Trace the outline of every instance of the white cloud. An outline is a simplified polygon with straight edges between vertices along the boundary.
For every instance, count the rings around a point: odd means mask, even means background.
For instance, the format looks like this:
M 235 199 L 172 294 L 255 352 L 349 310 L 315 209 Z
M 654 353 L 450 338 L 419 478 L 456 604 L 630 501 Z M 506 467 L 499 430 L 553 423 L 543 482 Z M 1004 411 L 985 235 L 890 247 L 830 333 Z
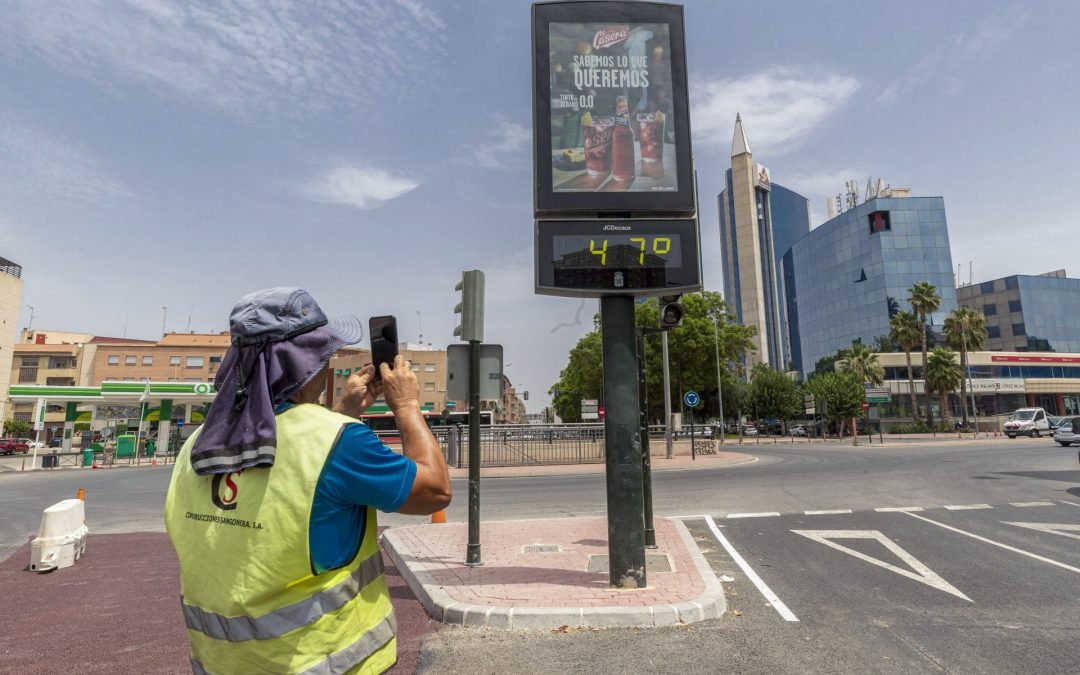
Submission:
M 845 185 L 847 181 L 854 180 L 859 183 L 860 191 L 864 191 L 866 181 L 869 174 L 864 170 L 848 168 L 839 170 L 825 169 L 802 173 L 787 174 L 782 182 L 784 186 L 806 195 L 831 196 L 845 191 Z
M 432 69 L 445 43 L 443 19 L 421 0 L 345 0 L 323 3 L 253 0 L 168 2 L 164 0 L 49 0 L 13 0 L 0 23 L 0 49 L 22 59 L 33 54 L 56 66 L 109 87 L 130 81 L 201 103 L 243 114 L 275 112 L 281 110 L 321 111 L 338 104 L 352 105 L 422 91 L 422 77 Z
M 370 209 L 410 192 L 419 186 L 420 182 L 409 177 L 365 165 L 350 165 L 342 164 L 327 171 L 305 185 L 300 190 L 301 194 L 312 201 L 342 204 L 360 209 Z
M 15 207 L 31 202 L 44 202 L 55 199 L 74 200 L 84 202 L 131 195 L 128 190 L 99 167 L 87 151 L 76 142 L 58 137 L 15 118 L 0 114 L 0 204 L 11 202 Z
M 837 73 L 813 74 L 787 68 L 772 68 L 743 76 L 727 79 L 698 79 L 691 90 L 697 93 L 692 99 L 692 127 L 696 142 L 730 148 L 736 113 L 741 112 L 752 151 L 766 150 L 775 155 L 790 149 L 826 121 L 828 117 L 844 105 L 860 86 L 855 78 Z
M 528 166 L 528 151 L 533 130 L 518 123 L 497 119 L 491 132 L 489 141 L 475 145 L 469 154 L 468 160 L 484 168 L 496 170 L 514 170 Z
M 1015 7 L 1008 11 L 988 16 L 978 23 L 971 32 L 961 31 L 950 36 L 948 40 L 928 52 L 905 73 L 886 86 L 876 98 L 877 104 L 889 104 L 902 94 L 935 80 L 942 79 L 946 81 L 948 91 L 955 92 L 963 87 L 963 79 L 957 72 L 977 64 L 990 56 L 1002 46 L 1025 24 L 1029 17 L 1027 10 Z

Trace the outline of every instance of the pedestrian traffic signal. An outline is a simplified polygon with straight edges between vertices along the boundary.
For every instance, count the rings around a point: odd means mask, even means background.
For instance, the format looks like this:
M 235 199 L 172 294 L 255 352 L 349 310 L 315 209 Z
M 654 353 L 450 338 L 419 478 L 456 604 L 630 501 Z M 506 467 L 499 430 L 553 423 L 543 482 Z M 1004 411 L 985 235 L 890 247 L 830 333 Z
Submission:
M 465 341 L 483 342 L 484 314 L 484 274 L 480 269 L 462 272 L 462 280 L 455 286 L 455 290 L 462 293 L 461 300 L 454 309 L 455 314 L 461 314 L 460 324 L 455 327 L 453 334 Z
M 684 310 L 680 302 L 681 296 L 661 296 L 659 300 L 660 310 L 660 317 L 659 322 L 661 330 L 667 330 L 681 325 L 684 315 Z

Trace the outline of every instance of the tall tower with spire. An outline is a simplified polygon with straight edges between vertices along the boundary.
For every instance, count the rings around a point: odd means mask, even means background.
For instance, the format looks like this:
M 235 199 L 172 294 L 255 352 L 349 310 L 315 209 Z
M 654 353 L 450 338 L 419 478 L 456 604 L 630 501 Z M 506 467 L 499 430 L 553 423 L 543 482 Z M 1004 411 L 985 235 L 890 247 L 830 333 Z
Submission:
M 806 198 L 771 182 L 769 170 L 754 161 L 740 114 L 737 113 L 731 151 L 731 167 L 726 173 L 726 183 L 718 198 L 725 298 L 740 324 L 756 328 L 754 351 L 745 355 L 747 373 L 758 363 L 767 363 L 777 370 L 786 371 L 791 360 L 791 338 L 780 270 L 782 257 L 797 239 L 809 232 L 809 207 Z

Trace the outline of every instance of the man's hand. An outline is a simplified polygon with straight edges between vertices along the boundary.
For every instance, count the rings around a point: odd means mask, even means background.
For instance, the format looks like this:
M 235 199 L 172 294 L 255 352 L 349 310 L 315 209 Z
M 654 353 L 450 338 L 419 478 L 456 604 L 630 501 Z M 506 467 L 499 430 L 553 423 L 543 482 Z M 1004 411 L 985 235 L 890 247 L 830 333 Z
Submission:
M 392 412 L 396 415 L 401 410 L 415 406 L 419 412 L 419 385 L 410 363 L 400 355 L 395 357 L 394 364 L 392 370 L 387 363 L 380 364 L 380 372 L 382 385 L 386 400 Z
M 358 418 L 376 401 L 383 391 L 382 383 L 374 380 L 375 370 L 373 365 L 368 364 L 350 376 L 345 383 L 343 395 L 335 407 L 335 411 Z

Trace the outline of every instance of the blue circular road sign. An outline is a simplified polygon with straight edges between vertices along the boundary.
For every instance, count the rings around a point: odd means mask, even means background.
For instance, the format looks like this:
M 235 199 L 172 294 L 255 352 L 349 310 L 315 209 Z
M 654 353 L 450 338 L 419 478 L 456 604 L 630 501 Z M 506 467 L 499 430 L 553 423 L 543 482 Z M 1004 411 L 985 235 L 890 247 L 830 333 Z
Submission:
M 698 393 L 692 390 L 686 392 L 684 396 L 684 401 L 687 406 L 692 407 L 696 407 L 700 402 L 700 397 Z

